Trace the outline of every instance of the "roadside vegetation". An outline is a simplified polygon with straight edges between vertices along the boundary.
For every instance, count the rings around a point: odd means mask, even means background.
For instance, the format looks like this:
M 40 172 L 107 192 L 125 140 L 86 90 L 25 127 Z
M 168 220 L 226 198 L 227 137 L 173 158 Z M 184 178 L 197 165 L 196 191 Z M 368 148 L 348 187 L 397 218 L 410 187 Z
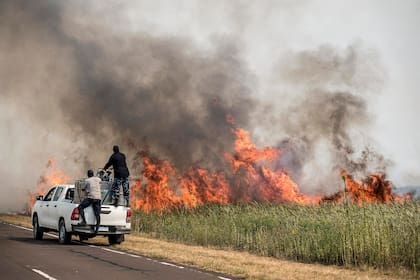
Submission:
M 169 212 L 153 213 L 135 212 L 132 221 L 132 229 L 136 232 L 143 233 L 151 237 L 188 244 L 245 251 L 262 256 L 280 258 L 303 262 L 329 264 L 350 267 L 368 267 L 384 269 L 407 269 L 415 274 L 419 272 L 420 250 L 420 201 L 401 204 L 368 204 L 361 206 L 350 204 L 339 205 L 327 204 L 316 206 L 303 206 L 287 204 L 208 205 L 192 209 L 180 209 Z

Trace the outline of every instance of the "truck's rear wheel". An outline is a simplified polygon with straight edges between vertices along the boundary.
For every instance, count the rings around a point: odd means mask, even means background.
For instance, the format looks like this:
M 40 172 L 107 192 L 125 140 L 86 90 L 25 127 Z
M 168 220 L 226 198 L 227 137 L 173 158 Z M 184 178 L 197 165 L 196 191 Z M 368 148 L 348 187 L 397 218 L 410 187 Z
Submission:
M 69 244 L 71 241 L 71 235 L 70 233 L 66 231 L 65 224 L 63 219 L 60 219 L 59 223 L 58 240 L 60 244 Z
M 79 235 L 79 239 L 81 242 L 89 240 L 88 239 L 88 237 L 84 235 Z
M 125 234 L 115 234 L 113 235 L 108 235 L 108 240 L 110 245 L 116 244 L 120 244 L 125 240 L 124 235 Z
M 38 219 L 37 215 L 34 215 L 33 220 L 33 238 L 36 240 L 42 240 L 43 236 L 43 231 L 41 227 L 39 225 Z

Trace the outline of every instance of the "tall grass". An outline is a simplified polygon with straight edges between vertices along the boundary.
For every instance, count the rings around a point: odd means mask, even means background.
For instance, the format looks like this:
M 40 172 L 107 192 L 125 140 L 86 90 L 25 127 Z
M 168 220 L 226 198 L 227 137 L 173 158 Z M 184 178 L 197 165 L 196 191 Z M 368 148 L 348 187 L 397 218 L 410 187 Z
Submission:
M 359 206 L 351 204 L 339 205 L 304 206 L 285 204 L 209 205 L 193 209 L 179 209 L 174 211 L 161 213 L 147 213 L 135 211 L 132 221 L 133 230 L 147 234 L 152 237 L 192 244 L 248 251 L 259 255 L 286 258 L 299 261 L 350 266 L 366 265 L 383 268 L 393 268 L 404 267 L 418 272 L 420 256 L 420 201 L 401 204 L 370 204 Z

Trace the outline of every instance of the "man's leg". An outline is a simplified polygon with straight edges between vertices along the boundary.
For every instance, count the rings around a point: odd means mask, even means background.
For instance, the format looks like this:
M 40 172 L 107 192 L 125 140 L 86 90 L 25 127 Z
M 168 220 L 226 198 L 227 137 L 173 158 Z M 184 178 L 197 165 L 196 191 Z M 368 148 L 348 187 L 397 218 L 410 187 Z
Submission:
M 96 224 L 95 233 L 97 233 L 100 225 L 100 218 L 101 204 L 101 200 L 97 199 L 95 199 L 93 203 L 93 209 L 95 214 L 96 220 Z
M 122 178 L 122 184 L 124 197 L 126 202 L 126 206 L 129 207 L 129 182 L 128 178 L 124 178 L 123 180 Z
M 121 183 L 121 179 L 117 178 L 114 178 L 113 184 L 112 187 L 112 193 L 113 203 L 116 207 L 118 205 L 119 197 L 120 187 Z
M 82 218 L 82 222 L 79 224 L 84 225 L 86 225 L 86 221 L 84 213 L 84 209 L 88 207 L 92 202 L 90 198 L 86 198 L 78 205 L 79 212 Z

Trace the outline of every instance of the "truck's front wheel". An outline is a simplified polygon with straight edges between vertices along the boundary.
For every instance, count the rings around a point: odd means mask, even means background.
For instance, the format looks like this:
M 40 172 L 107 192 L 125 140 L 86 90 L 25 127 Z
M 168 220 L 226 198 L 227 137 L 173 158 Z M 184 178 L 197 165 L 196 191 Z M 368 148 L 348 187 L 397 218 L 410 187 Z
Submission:
M 36 214 L 35 214 L 33 218 L 33 236 L 35 240 L 42 240 L 43 236 L 43 231 L 39 225 L 38 218 Z
M 116 234 L 112 235 L 108 235 L 108 240 L 110 245 L 116 244 L 120 244 L 124 241 L 125 237 L 124 239 L 124 234 Z
M 66 231 L 64 219 L 60 219 L 59 223 L 59 227 L 58 238 L 60 244 L 69 244 L 71 241 L 71 235 L 70 233 Z

